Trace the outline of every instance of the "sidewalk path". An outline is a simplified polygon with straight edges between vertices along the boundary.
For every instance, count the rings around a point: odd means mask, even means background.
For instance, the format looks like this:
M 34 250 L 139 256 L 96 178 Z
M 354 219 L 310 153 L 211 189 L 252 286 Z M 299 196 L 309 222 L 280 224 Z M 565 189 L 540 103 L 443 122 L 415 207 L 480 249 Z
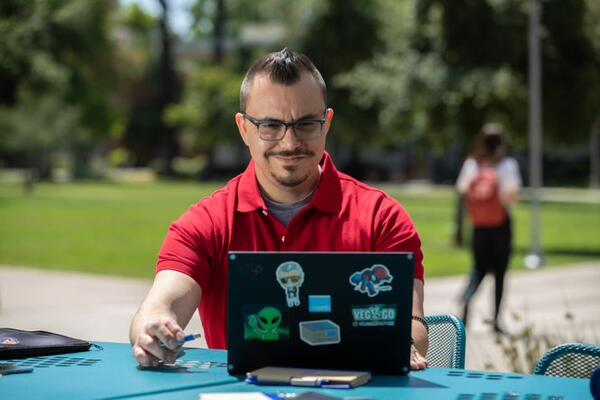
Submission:
M 9 327 L 30 330 L 45 330 L 94 341 L 129 342 L 128 333 L 130 321 L 151 286 L 151 280 L 118 278 L 76 273 L 71 273 L 15 267 L 0 267 L 0 327 Z M 188 330 L 196 332 L 201 327 L 197 314 Z
M 556 344 L 570 342 L 583 342 L 600 344 L 600 262 L 553 268 L 545 268 L 540 270 L 509 272 L 507 276 L 503 309 L 502 322 L 509 333 L 521 332 L 525 325 L 532 326 L 534 335 L 546 335 Z M 493 279 L 488 275 L 473 300 L 473 304 L 470 308 L 470 325 L 467 332 L 467 349 L 466 366 L 470 369 L 485 369 L 485 365 L 491 365 L 497 371 L 511 371 L 499 348 L 495 343 L 497 337 L 491 333 L 491 328 L 485 321 L 493 315 Z M 460 315 L 461 306 L 457 300 L 466 283 L 467 276 L 433 279 L 426 281 L 425 292 L 425 309 L 427 314 L 449 314 Z M 521 319 L 514 319 L 515 312 Z M 564 317 L 568 312 L 572 319 Z
M 128 342 L 128 331 L 130 320 L 150 287 L 151 282 L 147 280 L 106 277 L 4 266 L 0 266 L 0 327 L 10 327 L 31 330 L 45 330 L 94 341 Z M 600 344 L 600 262 L 556 268 L 548 268 L 536 271 L 521 271 L 510 273 L 507 278 L 504 324 L 509 331 L 515 331 L 524 321 L 514 321 L 511 314 L 516 311 L 529 323 L 533 324 L 536 332 L 550 334 L 560 341 L 583 341 Z M 502 359 L 499 348 L 494 345 L 494 337 L 483 320 L 492 314 L 491 304 L 493 284 L 490 278 L 486 278 L 473 302 L 471 324 L 467 336 L 467 369 L 482 369 L 490 363 L 495 370 L 508 371 L 508 366 Z M 459 314 L 460 307 L 457 300 L 467 277 L 428 278 L 425 288 L 426 299 L 425 308 L 427 314 Z M 201 332 L 201 325 L 196 313 L 186 330 L 190 332 Z M 568 321 L 564 316 L 568 311 L 574 318 Z M 205 342 L 197 341 L 196 346 L 205 347 Z

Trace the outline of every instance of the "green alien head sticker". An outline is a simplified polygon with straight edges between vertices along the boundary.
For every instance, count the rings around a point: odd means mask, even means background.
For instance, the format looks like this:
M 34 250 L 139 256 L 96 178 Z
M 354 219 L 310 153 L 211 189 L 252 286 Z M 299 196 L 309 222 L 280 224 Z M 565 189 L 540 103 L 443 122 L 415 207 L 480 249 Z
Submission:
M 244 340 L 274 341 L 289 340 L 289 328 L 280 309 L 274 306 L 265 306 L 256 311 L 260 307 L 245 306 Z

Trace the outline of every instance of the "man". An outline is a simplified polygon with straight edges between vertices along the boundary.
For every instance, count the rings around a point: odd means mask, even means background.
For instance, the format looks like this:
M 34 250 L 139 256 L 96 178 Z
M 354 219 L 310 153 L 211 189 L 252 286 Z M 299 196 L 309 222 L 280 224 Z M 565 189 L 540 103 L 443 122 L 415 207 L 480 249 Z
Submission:
M 227 274 L 227 252 L 231 250 L 261 251 L 410 251 L 415 253 L 415 272 L 412 332 L 414 343 L 411 354 L 412 369 L 426 368 L 427 333 L 423 318 L 423 273 L 421 243 L 413 224 L 405 210 L 390 196 L 337 171 L 325 149 L 326 138 L 334 115 L 333 109 L 326 107 L 326 86 L 319 72 L 306 56 L 284 49 L 279 52 L 268 54 L 250 68 L 242 84 L 240 95 L 241 111 L 234 116 L 242 139 L 249 149 L 252 160 L 243 174 L 230 181 L 225 188 L 200 201 L 171 226 L 160 253 L 154 284 L 133 320 L 130 333 L 134 357 L 142 366 L 155 366 L 161 361 L 171 363 L 175 361 L 179 348 L 176 341 L 183 338 L 183 330 L 195 310 L 199 309 L 209 348 L 226 348 Z

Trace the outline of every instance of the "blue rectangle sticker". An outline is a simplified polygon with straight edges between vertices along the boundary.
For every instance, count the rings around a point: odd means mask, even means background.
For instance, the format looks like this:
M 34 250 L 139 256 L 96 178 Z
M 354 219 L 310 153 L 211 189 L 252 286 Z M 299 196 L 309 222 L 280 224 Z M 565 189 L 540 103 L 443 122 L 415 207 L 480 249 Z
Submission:
M 331 313 L 331 295 L 308 295 L 309 311 L 311 313 Z

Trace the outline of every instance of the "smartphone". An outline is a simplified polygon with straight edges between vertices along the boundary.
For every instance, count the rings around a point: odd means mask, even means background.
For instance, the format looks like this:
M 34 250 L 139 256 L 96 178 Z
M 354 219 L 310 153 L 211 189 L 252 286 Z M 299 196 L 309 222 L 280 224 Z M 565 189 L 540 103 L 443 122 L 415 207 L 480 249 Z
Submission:
M 33 372 L 33 368 L 31 367 L 26 367 L 18 366 L 11 364 L 0 364 L 0 376 L 12 374 L 25 373 Z

